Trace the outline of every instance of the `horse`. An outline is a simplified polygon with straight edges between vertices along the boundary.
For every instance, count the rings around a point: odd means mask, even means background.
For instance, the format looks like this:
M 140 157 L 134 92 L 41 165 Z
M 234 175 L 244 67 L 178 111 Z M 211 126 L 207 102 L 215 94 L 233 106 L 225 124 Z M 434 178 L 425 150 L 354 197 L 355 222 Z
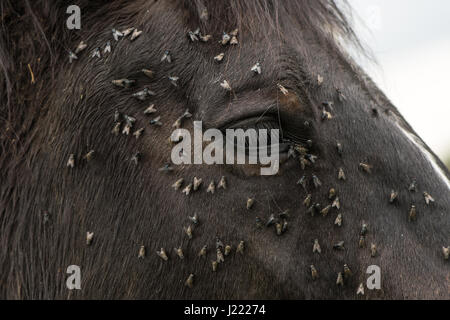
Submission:
M 68 29 L 71 1 L 6 1 L 1 2 L 0 61 L 0 119 L 1 125 L 0 184 L 0 298 L 8 299 L 450 299 L 450 275 L 448 262 L 450 191 L 449 172 L 393 105 L 348 53 L 349 45 L 370 56 L 351 27 L 349 6 L 330 0 L 282 0 L 223 1 L 201 0 L 76 1 L 80 14 L 80 29 Z M 230 128 L 278 129 L 281 140 L 279 172 L 270 176 L 259 175 L 259 166 L 231 164 L 172 164 L 170 155 L 175 142 L 169 139 L 175 127 L 194 131 L 194 120 L 223 132 Z M 73 265 L 78 269 L 79 285 L 69 286 Z

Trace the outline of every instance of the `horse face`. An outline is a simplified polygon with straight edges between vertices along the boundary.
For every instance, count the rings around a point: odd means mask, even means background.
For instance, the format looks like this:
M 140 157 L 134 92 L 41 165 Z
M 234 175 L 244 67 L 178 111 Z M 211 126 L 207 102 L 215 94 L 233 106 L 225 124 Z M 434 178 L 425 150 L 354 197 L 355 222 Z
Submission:
M 180 8 L 169 1 L 113 8 L 103 16 L 89 19 L 90 30 L 83 31 L 83 41 L 89 45 L 72 61 L 59 62 L 44 113 L 37 120 L 31 169 L 34 179 L 32 188 L 18 187 L 24 200 L 30 192 L 39 203 L 22 205 L 17 216 L 25 219 L 27 210 L 51 216 L 30 229 L 40 237 L 45 232 L 46 237 L 39 247 L 47 271 L 75 264 L 83 270 L 83 289 L 73 295 L 86 298 L 355 298 L 357 289 L 365 281 L 367 268 L 373 264 L 382 270 L 383 290 L 366 291 L 366 296 L 376 298 L 423 297 L 445 297 L 444 261 L 440 255 L 449 221 L 443 213 L 449 206 L 448 187 L 427 157 L 429 153 L 390 103 L 322 30 L 292 19 L 288 5 L 279 7 L 285 18 L 276 28 L 267 23 L 256 23 L 251 14 L 256 12 L 264 22 L 274 22 L 273 16 L 265 17 L 258 8 L 233 8 L 231 17 L 225 6 L 211 4 L 207 20 L 202 6 L 186 5 Z M 193 120 L 202 121 L 203 129 L 276 129 L 280 130 L 280 168 L 275 176 L 260 176 L 260 166 L 246 164 L 172 164 L 171 155 L 175 143 L 169 139 L 177 126 L 194 133 Z M 54 279 L 47 283 L 44 291 L 47 296 L 66 296 L 67 292 Z M 302 6 L 304 19 L 320 19 L 306 1 Z M 119 16 L 127 17 L 117 25 L 109 26 Z M 437 198 L 427 204 L 423 192 Z M 99 289 L 99 283 L 107 284 L 112 290 Z

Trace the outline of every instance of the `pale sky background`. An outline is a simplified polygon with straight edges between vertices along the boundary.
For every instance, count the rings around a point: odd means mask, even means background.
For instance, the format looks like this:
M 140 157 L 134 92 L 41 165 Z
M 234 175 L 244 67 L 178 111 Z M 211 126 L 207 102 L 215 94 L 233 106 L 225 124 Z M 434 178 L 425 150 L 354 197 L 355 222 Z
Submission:
M 365 42 L 372 50 L 378 62 L 378 67 L 362 61 L 363 68 L 381 88 L 419 135 L 441 159 L 450 157 L 450 0 L 348 0 L 355 10 L 354 15 L 355 29 Z

